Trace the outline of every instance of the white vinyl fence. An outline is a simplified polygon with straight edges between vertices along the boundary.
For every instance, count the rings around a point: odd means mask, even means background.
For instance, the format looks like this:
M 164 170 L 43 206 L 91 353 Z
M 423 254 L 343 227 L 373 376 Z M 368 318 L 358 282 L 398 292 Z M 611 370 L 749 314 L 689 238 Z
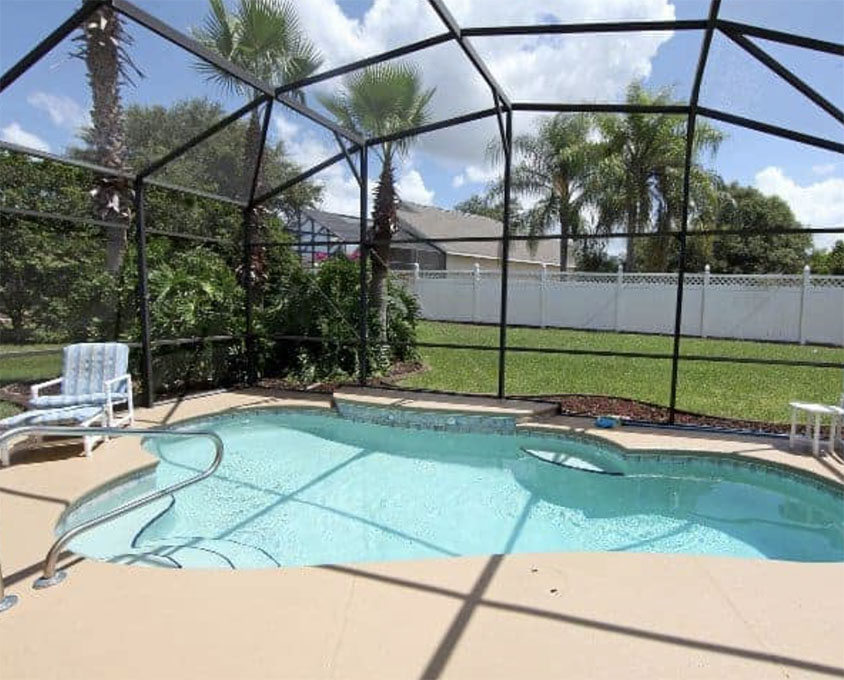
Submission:
M 682 334 L 693 336 L 844 345 L 844 276 L 815 276 L 806 268 L 803 275 L 734 275 L 710 274 L 708 266 L 705 273 L 685 274 Z M 519 271 L 509 273 L 508 323 L 515 325 L 665 334 L 674 333 L 677 274 L 563 272 L 543 270 L 536 273 Z M 472 271 L 446 271 L 414 270 L 394 273 L 415 294 L 421 305 L 423 318 L 430 320 L 487 323 L 499 323 L 501 278 L 499 271 L 482 271 L 477 266 Z

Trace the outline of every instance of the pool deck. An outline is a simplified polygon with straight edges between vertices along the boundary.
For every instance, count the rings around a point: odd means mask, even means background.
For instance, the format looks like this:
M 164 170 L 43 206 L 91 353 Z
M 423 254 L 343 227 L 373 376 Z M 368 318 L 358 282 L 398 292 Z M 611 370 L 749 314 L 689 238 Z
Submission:
M 775 678 L 844 677 L 844 564 L 811 564 L 710 557 L 622 553 L 510 555 L 245 571 L 170 570 L 106 564 L 67 554 L 68 579 L 57 587 L 39 591 L 30 588 L 52 538 L 53 526 L 67 505 L 108 480 L 155 464 L 134 438 L 122 438 L 97 447 L 92 458 L 79 457 L 80 445 L 14 454 L 11 467 L 0 469 L 0 555 L 8 592 L 21 596 L 18 606 L 0 615 L 0 677 L 6 680 L 21 678 L 500 678 Z M 537 422 L 533 426 L 598 434 L 630 449 L 708 450 L 789 464 L 840 483 L 844 482 L 844 465 L 839 456 L 814 457 L 786 452 L 782 440 L 643 428 L 593 431 L 586 420 L 552 416 L 542 404 L 520 419 Z M 227 409 L 285 406 L 332 407 L 329 396 L 246 390 L 195 397 L 138 411 L 138 426 L 166 424 Z M 485 405 L 426 395 L 389 395 L 373 392 L 373 399 L 401 399 L 401 406 L 475 411 Z M 510 405 L 488 400 L 496 416 Z

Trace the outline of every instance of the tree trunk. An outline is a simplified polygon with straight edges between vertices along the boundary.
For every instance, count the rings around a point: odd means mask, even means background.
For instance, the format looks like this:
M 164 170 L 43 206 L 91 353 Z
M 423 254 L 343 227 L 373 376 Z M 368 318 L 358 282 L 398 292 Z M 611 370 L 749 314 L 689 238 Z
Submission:
M 561 231 L 561 235 L 559 247 L 560 255 L 560 262 L 559 267 L 561 272 L 566 272 L 568 269 L 568 253 L 569 247 L 568 243 L 569 233 L 569 226 L 566 217 L 561 210 L 559 216 Z
M 378 342 L 387 343 L 387 308 L 388 304 L 387 285 L 391 247 L 390 242 L 396 225 L 397 197 L 395 189 L 391 156 L 385 156 L 374 202 L 373 217 L 373 233 L 375 244 L 371 250 L 371 275 L 369 297 L 372 307 L 378 311 Z
M 635 249 L 634 251 L 635 239 L 633 236 L 627 236 L 627 248 L 625 256 L 625 261 L 624 268 L 626 272 L 631 272 L 635 271 Z M 627 223 L 626 228 L 630 234 L 635 233 L 637 220 L 636 217 L 636 209 L 632 202 L 627 205 Z
M 97 163 L 106 167 L 126 171 L 126 152 L 120 89 L 120 43 L 123 36 L 123 29 L 119 18 L 111 7 L 105 6 L 94 13 L 84 27 L 85 57 L 88 81 L 92 96 L 92 144 Z M 124 220 L 130 213 L 132 191 L 127 179 L 105 177 L 97 180 L 93 193 L 93 210 L 95 218 L 106 221 Z M 127 244 L 126 229 L 108 229 L 106 247 L 106 270 L 115 276 L 120 272 Z

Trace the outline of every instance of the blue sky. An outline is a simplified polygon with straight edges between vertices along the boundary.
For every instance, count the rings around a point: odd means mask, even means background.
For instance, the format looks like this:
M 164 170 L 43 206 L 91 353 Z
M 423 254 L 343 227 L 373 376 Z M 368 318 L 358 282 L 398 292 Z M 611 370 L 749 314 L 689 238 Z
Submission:
M 700 33 L 681 33 L 669 38 L 665 35 L 476 40 L 476 47 L 515 100 L 620 101 L 629 79 L 642 76 L 650 87 L 672 86 L 678 99 L 688 97 L 700 43 Z M 719 125 L 729 136 L 714 161 L 714 168 L 728 180 L 736 180 L 782 196 L 804 223 L 819 226 L 844 226 L 844 157 L 742 129 Z M 71 43 L 62 44 L 0 97 L 0 137 L 62 152 L 84 120 L 89 101 L 82 63 L 67 58 Z M 323 53 L 329 67 L 443 30 L 423 0 L 394 0 L 388 12 L 386 0 L 310 0 L 296 3 L 306 29 Z M 704 82 L 702 104 L 840 141 L 844 128 L 722 36 L 716 39 Z M 497 129 L 492 120 L 422 138 L 399 172 L 404 197 L 447 207 L 482 189 L 494 172 L 485 161 L 484 146 Z M 524 0 L 518 3 L 488 3 L 483 0 L 454 0 L 451 11 L 466 25 L 649 18 L 697 18 L 705 16 L 709 4 L 698 0 L 559 0 Z M 209 96 L 231 110 L 242 102 L 201 81 L 188 56 L 135 26 L 133 52 L 146 77 L 125 92 L 126 101 L 165 104 L 190 96 Z M 844 0 L 723 0 L 722 17 L 840 42 L 844 33 Z M 420 58 L 428 86 L 436 87 L 434 119 L 489 106 L 487 91 L 454 45 L 448 45 Z M 78 5 L 72 0 L 0 0 L 0 66 L 4 71 Z M 762 46 L 838 106 L 844 108 L 844 59 L 760 41 Z M 299 162 L 310 165 L 337 151 L 330 137 L 303 119 L 283 112 L 274 117 L 273 136 L 284 139 Z M 137 1 L 139 5 L 184 31 L 200 22 L 207 6 L 205 0 Z M 355 202 L 352 178 L 339 167 L 325 174 L 328 207 L 351 212 Z M 536 117 L 517 117 L 517 132 L 530 130 Z M 314 92 L 308 91 L 309 101 L 316 105 Z

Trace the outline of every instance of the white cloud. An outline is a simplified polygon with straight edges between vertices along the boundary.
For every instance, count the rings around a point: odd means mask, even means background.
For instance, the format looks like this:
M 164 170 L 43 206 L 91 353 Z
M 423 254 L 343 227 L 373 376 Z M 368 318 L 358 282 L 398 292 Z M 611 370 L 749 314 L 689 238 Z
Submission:
M 466 181 L 465 177 L 462 173 L 453 177 L 452 182 L 452 186 L 455 188 L 463 187 Z
M 426 187 L 421 173 L 415 169 L 406 169 L 401 175 L 396 185 L 400 199 L 424 205 L 432 205 L 435 192 Z
M 0 129 L 0 137 L 3 141 L 38 150 L 49 152 L 50 148 L 49 144 L 44 140 L 35 134 L 25 131 L 18 122 L 13 122 L 8 125 Z
M 649 75 L 656 50 L 673 34 L 665 33 L 603 35 L 599 40 L 593 36 L 531 36 L 473 40 L 476 47 L 504 88 L 515 98 L 530 101 L 619 101 L 629 81 Z M 303 27 L 325 56 L 325 69 L 443 32 L 444 27 L 427 3 L 416 0 L 375 0 L 360 19 L 351 19 L 343 13 L 340 0 L 314 0 L 296 5 Z M 447 43 L 409 56 L 422 70 L 426 86 L 438 88 L 432 104 L 432 119 L 436 120 L 491 106 L 490 90 L 455 44 Z M 493 119 L 421 137 L 419 149 L 436 154 L 445 164 L 482 165 L 485 146 L 498 130 Z M 449 7 L 463 25 L 528 24 L 545 20 L 555 5 L 547 0 L 521 0 L 517 2 L 490 2 L 486 0 L 451 0 Z M 675 19 L 674 6 L 667 0 L 566 0 L 564 21 L 570 22 L 615 19 Z M 312 88 L 323 92 L 337 87 L 339 80 L 332 80 Z M 517 122 L 520 130 L 535 116 L 520 114 Z
M 813 165 L 811 169 L 812 169 L 813 173 L 820 175 L 825 175 L 832 174 L 836 170 L 837 164 L 835 163 L 826 163 L 824 164 Z
M 88 112 L 77 102 L 70 97 L 38 91 L 30 94 L 27 98 L 27 102 L 35 108 L 46 112 L 54 124 L 74 131 L 81 127 L 88 125 L 90 121 Z
M 769 166 L 755 174 L 755 184 L 757 189 L 767 195 L 777 195 L 788 203 L 798 220 L 806 226 L 817 227 L 833 227 L 844 226 L 844 177 L 832 177 L 804 186 L 798 184 L 784 173 L 782 168 Z M 816 235 L 815 240 L 817 247 L 828 247 L 841 235 Z

